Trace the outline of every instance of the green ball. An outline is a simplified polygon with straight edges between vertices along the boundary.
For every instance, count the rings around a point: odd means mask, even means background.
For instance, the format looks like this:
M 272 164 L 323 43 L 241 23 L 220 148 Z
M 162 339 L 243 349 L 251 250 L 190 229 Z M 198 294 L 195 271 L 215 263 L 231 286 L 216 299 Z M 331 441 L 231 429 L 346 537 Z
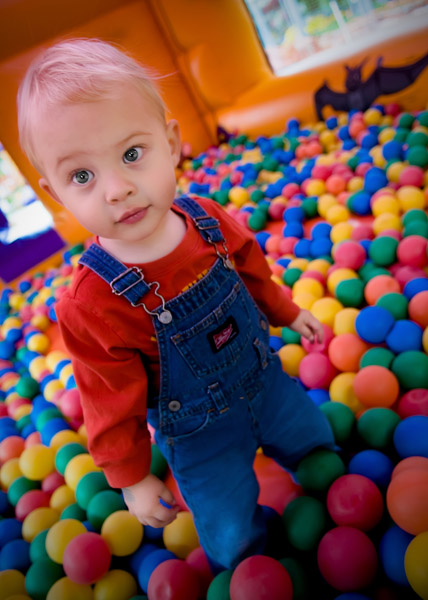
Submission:
M 214 192 L 212 196 L 215 201 L 219 204 L 223 206 L 227 205 L 229 200 L 228 194 L 228 190 L 219 190 Z
M 38 382 L 31 377 L 27 376 L 22 376 L 18 381 L 15 389 L 18 395 L 22 397 L 31 399 L 39 393 L 39 386 Z
M 399 128 L 401 128 L 410 129 L 412 126 L 414 122 L 415 118 L 412 114 L 408 113 L 402 113 L 399 118 L 398 124 Z
M 99 492 L 93 496 L 88 505 L 87 512 L 87 517 L 95 530 L 100 531 L 102 525 L 107 517 L 114 512 L 121 510 L 126 510 L 126 505 L 122 497 L 119 493 L 112 490 L 105 490 L 100 492 Z
M 37 560 L 41 558 L 49 558 L 48 554 L 47 554 L 45 542 L 49 529 L 46 529 L 37 534 L 33 539 L 30 545 L 30 556 L 31 562 L 35 562 Z
M 148 597 L 145 595 L 136 595 L 129 599 L 132 600 L 148 600 Z
M 428 239 L 428 223 L 420 221 L 413 221 L 406 226 L 403 231 L 403 237 L 407 237 L 413 235 L 417 235 Z
M 396 262 L 398 242 L 395 238 L 387 236 L 380 236 L 371 242 L 368 253 L 370 258 L 376 266 L 384 267 L 385 266 L 389 266 Z
M 165 475 L 167 470 L 168 464 L 165 458 L 156 444 L 152 444 L 151 449 L 151 461 L 150 472 L 154 475 L 160 479 L 163 479 Z
M 20 418 L 16 423 L 18 429 L 21 433 L 25 426 L 32 424 L 30 423 L 32 423 L 30 414 L 27 414 Z
M 304 199 L 301 204 L 301 207 L 304 212 L 307 219 L 313 218 L 317 216 L 318 214 L 318 206 L 317 199 L 312 197 L 311 197 Z
M 422 131 L 411 131 L 408 135 L 406 140 L 409 147 L 413 147 L 418 146 L 426 147 L 428 144 L 428 135 Z
M 216 575 L 209 585 L 207 592 L 206 600 L 230 600 L 230 582 L 233 574 L 233 570 L 225 570 Z
M 386 309 L 393 315 L 396 320 L 401 320 L 407 318 L 408 310 L 408 301 L 406 297 L 402 294 L 397 292 L 390 292 L 378 298 L 376 302 L 376 306 L 380 306 Z
M 368 366 L 375 365 L 381 366 L 389 369 L 395 356 L 393 352 L 385 348 L 379 347 L 374 347 L 366 351 L 362 356 L 360 360 L 360 369 Z
M 327 515 L 323 504 L 318 500 L 310 496 L 300 496 L 288 503 L 283 513 L 282 517 L 290 544 L 295 548 L 301 551 L 306 551 L 313 550 L 318 544 L 326 528 L 327 522 Z
M 351 435 L 356 420 L 353 411 L 347 406 L 339 402 L 325 402 L 320 405 L 320 410 L 324 413 L 328 420 L 332 429 L 336 443 L 340 444 L 348 440 Z
M 86 448 L 82 444 L 75 442 L 66 444 L 58 449 L 55 458 L 55 466 L 58 472 L 62 475 L 64 475 L 67 465 L 72 458 L 80 454 L 87 454 L 88 452 Z
M 83 510 L 87 510 L 90 501 L 99 492 L 111 489 L 103 472 L 101 471 L 96 471 L 94 472 L 90 472 L 84 475 L 79 481 L 75 493 L 77 503 Z
M 57 418 L 63 418 L 64 416 L 59 409 L 53 407 L 45 409 L 37 416 L 35 425 L 37 430 L 40 431 L 47 422 L 52 419 Z
M 282 275 L 282 279 L 287 286 L 292 287 L 294 284 L 300 277 L 303 271 L 300 269 L 296 267 L 291 267 L 293 268 L 288 268 L 284 271 Z
M 367 260 L 365 264 L 358 270 L 358 274 L 365 284 L 369 281 L 370 275 L 373 270 L 377 269 L 377 267 L 371 260 Z
M 335 452 L 325 449 L 319 449 L 302 459 L 297 468 L 296 477 L 299 483 L 301 484 L 305 491 L 322 492 L 326 491 L 337 478 L 346 473 L 346 468 L 341 458 Z
M 370 272 L 366 283 L 373 278 L 379 275 L 386 275 L 392 277 L 392 276 L 391 272 L 387 269 L 382 267 L 376 266 Z
M 77 503 L 73 503 L 63 509 L 60 516 L 60 520 L 67 519 L 74 519 L 80 521 L 86 520 L 86 513 Z
M 428 127 L 428 111 L 423 111 L 417 116 L 417 120 L 421 126 Z
M 391 369 L 397 378 L 402 388 L 407 389 L 417 389 L 419 388 L 428 389 L 428 355 L 419 351 L 407 351 L 397 355 L 392 364 Z
M 15 506 L 22 495 L 31 490 L 40 489 L 40 482 L 36 481 L 30 480 L 23 476 L 21 476 L 14 480 L 9 487 L 7 492 L 9 503 L 13 506 Z
M 59 579 L 65 576 L 65 574 L 62 565 L 56 563 L 49 558 L 38 558 L 29 568 L 26 574 L 25 581 L 25 587 L 28 594 L 35 600 L 45 600 L 48 593 L 53 584 Z
M 361 306 L 364 300 L 364 282 L 360 279 L 355 278 L 341 281 L 336 287 L 335 292 L 336 298 L 346 307 L 357 307 Z
M 357 431 L 361 438 L 368 444 L 370 448 L 377 449 L 384 449 L 391 445 L 395 428 L 401 420 L 398 414 L 394 411 L 390 409 L 382 407 L 377 407 L 366 410 L 360 417 L 357 423 Z
M 253 213 L 251 213 L 248 219 L 248 227 L 253 231 L 259 231 L 266 227 L 267 219 L 267 215 L 265 211 L 256 209 Z
M 347 164 L 354 172 L 355 170 L 358 165 L 360 161 L 359 157 L 355 155 L 348 159 Z
M 281 330 L 281 338 L 285 345 L 286 344 L 300 344 L 301 339 L 301 335 L 299 333 L 292 330 L 288 327 L 284 326 Z
M 278 170 L 279 164 L 277 160 L 270 156 L 266 156 L 262 162 L 263 166 L 263 169 L 269 171 L 274 172 Z
M 402 142 L 406 142 L 408 134 L 409 134 L 409 130 L 408 128 L 398 127 L 396 130 L 396 132 L 394 137 L 394 141 Z
M 428 151 L 425 147 L 419 146 L 413 146 L 408 152 L 406 157 L 410 165 L 418 166 L 424 169 L 428 166 Z
M 250 198 L 252 202 L 258 203 L 262 200 L 264 199 L 264 194 L 261 190 L 257 189 L 250 193 Z
M 305 600 L 308 596 L 308 579 L 306 571 L 298 561 L 290 557 L 285 558 L 278 560 L 286 569 L 292 581 L 293 595 L 293 600 Z

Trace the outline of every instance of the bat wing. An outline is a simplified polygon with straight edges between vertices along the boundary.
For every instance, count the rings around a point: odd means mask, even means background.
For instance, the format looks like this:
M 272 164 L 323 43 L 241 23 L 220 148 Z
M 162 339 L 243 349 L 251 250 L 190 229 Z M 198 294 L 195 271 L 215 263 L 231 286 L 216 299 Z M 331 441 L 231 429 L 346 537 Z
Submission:
M 367 81 L 367 84 L 373 77 L 375 81 L 375 86 L 377 89 L 377 95 L 390 94 L 400 91 L 411 85 L 428 65 L 428 54 L 427 54 L 414 63 L 397 67 L 390 67 L 378 66 Z
M 338 110 L 349 110 L 349 104 L 347 92 L 336 92 L 329 87 L 325 82 L 314 94 L 314 98 L 317 115 L 320 120 L 322 119 L 322 110 L 324 106 L 329 105 Z

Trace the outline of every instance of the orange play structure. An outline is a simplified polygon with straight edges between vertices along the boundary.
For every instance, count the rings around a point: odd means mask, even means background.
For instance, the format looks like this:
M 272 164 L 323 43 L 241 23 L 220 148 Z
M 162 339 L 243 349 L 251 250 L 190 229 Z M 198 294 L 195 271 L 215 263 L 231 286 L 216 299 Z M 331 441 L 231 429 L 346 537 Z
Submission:
M 331 63 L 288 76 L 278 77 L 273 74 L 260 42 L 254 25 L 243 0 L 72 0 L 52 1 L 10 0 L 0 5 L 0 140 L 30 184 L 53 215 L 57 231 L 70 245 L 82 240 L 88 235 L 71 215 L 45 195 L 38 185 L 39 176 L 20 149 L 16 121 L 16 94 L 19 83 L 29 63 L 41 49 L 61 39 L 78 36 L 97 37 L 116 43 L 161 75 L 160 86 L 171 116 L 179 120 L 183 141 L 191 144 L 194 155 L 217 142 L 216 133 L 217 125 L 251 135 L 271 135 L 281 132 L 287 119 L 293 116 L 307 122 L 316 120 L 313 98 L 314 91 L 326 81 L 337 91 L 344 90 L 344 64 L 357 65 L 367 58 L 363 71 L 363 79 L 375 68 L 377 58 L 382 57 L 384 66 L 397 66 L 412 63 L 428 51 L 428 28 L 372 46 L 345 61 L 339 56 Z M 425 105 L 428 86 L 428 68 L 413 84 L 398 94 L 381 97 L 377 101 L 398 101 L 405 110 L 417 110 Z

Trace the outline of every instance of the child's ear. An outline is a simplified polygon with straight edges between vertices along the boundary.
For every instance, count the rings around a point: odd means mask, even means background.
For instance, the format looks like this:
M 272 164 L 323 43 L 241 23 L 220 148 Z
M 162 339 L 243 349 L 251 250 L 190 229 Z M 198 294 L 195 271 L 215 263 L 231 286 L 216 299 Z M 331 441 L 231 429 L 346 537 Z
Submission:
M 43 177 L 39 179 L 39 185 L 44 191 L 48 193 L 53 200 L 62 205 L 63 204 L 59 197 L 58 197 L 53 189 L 50 185 L 48 181 L 48 180 Z
M 174 118 L 167 123 L 166 129 L 167 137 L 171 152 L 171 155 L 174 162 L 174 166 L 177 166 L 181 156 L 181 138 L 179 126 L 178 122 Z

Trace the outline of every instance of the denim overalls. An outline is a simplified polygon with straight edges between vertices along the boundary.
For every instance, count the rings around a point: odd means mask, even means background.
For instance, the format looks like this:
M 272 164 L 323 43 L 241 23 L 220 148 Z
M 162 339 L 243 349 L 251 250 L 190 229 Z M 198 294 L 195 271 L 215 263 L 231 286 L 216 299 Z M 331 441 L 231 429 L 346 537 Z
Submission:
M 193 198 L 181 197 L 174 202 L 189 214 L 205 240 L 214 246 L 218 258 L 208 273 L 190 288 L 166 303 L 157 282 L 146 283 L 142 272 L 135 267 L 129 269 L 98 246 L 92 245 L 80 260 L 110 283 L 113 292 L 144 308 L 142 295 L 150 291 L 160 297 L 160 306 L 152 312 L 160 356 L 160 394 L 148 411 L 148 421 L 156 429 L 155 440 L 170 466 L 184 499 L 192 512 L 201 543 L 212 564 L 218 563 L 226 568 L 233 568 L 247 555 L 263 553 L 266 534 L 263 513 L 257 502 L 259 487 L 252 467 L 258 447 L 286 468 L 294 468 L 301 458 L 317 446 L 335 448 L 333 436 L 327 419 L 304 392 L 300 385 L 283 372 L 279 358 L 269 349 L 269 325 L 227 257 L 227 250 L 216 219 L 208 215 Z

